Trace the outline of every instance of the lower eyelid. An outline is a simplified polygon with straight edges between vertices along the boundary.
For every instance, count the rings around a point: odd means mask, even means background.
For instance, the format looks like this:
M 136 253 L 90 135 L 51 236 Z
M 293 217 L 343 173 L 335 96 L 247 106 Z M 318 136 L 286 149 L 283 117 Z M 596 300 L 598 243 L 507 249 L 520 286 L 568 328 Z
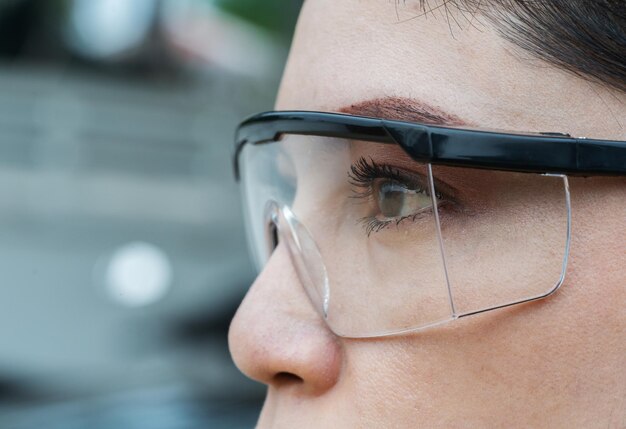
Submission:
M 377 233 L 382 233 L 384 230 L 393 229 L 405 224 L 407 228 L 411 228 L 411 224 L 419 222 L 428 219 L 434 219 L 432 207 L 431 206 L 411 215 L 404 216 L 397 219 L 389 219 L 381 220 L 371 217 L 362 218 L 359 222 L 362 223 L 366 230 L 368 236 Z
M 396 221 L 396 224 L 400 224 L 402 222 L 406 220 L 410 220 L 414 222 L 424 219 L 433 215 L 433 212 L 432 207 L 430 207 L 419 211 L 418 212 L 411 215 L 405 216 L 401 218 Z

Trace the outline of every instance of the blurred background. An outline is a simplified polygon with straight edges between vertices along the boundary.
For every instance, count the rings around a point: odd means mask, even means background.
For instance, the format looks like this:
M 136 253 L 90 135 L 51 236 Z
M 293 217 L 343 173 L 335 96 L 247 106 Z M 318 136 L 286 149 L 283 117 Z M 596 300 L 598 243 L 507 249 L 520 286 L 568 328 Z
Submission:
M 247 255 L 237 187 L 231 170 L 234 127 L 244 116 L 271 109 L 301 0 L 0 0 L 0 270 L 3 279 L 0 289 L 0 429 L 104 429 L 253 428 L 262 403 L 264 388 L 247 380 L 236 370 L 228 355 L 226 335 L 229 321 L 255 274 Z

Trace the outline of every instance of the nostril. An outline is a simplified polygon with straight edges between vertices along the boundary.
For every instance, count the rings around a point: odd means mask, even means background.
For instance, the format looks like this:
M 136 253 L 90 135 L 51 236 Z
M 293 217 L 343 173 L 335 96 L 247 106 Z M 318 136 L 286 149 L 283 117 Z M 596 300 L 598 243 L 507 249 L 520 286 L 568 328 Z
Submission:
M 303 383 L 304 380 L 300 377 L 292 373 L 286 372 L 278 372 L 274 377 L 274 381 L 275 385 L 280 385 L 282 386 Z

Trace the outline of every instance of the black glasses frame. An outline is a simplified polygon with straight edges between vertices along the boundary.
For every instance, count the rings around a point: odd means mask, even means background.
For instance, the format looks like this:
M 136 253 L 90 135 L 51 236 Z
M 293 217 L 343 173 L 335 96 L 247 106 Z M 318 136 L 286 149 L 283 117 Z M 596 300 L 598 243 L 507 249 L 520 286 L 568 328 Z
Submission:
M 334 113 L 306 111 L 273 111 L 252 116 L 240 124 L 236 133 L 236 149 L 234 159 L 235 177 L 239 180 L 239 155 L 246 144 L 260 144 L 278 141 L 286 134 L 309 135 L 394 144 L 401 146 L 412 159 L 424 163 L 496 170 L 586 176 L 626 176 L 626 141 L 621 141 L 590 139 L 558 133 L 508 133 L 496 131 L 457 128 Z

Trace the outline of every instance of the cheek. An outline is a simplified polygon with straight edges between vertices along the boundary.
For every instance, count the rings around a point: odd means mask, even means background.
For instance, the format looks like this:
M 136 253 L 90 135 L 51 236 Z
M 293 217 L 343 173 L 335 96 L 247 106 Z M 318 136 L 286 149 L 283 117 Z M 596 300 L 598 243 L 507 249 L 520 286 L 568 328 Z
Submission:
M 504 426 L 513 419 L 524 421 L 535 412 L 537 428 L 548 419 L 575 415 L 572 405 L 583 410 L 598 409 L 597 393 L 618 391 L 618 384 L 625 381 L 624 374 L 616 374 L 621 359 L 618 350 L 612 357 L 606 355 L 607 347 L 616 344 L 582 323 L 566 321 L 555 329 L 551 323 L 546 323 L 541 314 L 531 315 L 505 310 L 501 317 L 459 323 L 455 329 L 459 332 L 440 330 L 410 338 L 391 340 L 387 342 L 350 344 L 346 348 L 348 358 L 345 383 L 349 384 L 357 412 L 369 423 L 397 421 L 400 427 L 411 427 L 411 422 L 420 421 L 426 427 L 444 427 L 450 422 L 466 421 L 470 427 Z
M 475 426 L 504 425 L 513 418 L 536 420 L 539 427 L 550 421 L 557 426 L 565 419 L 585 421 L 588 409 L 607 416 L 617 407 L 615 400 L 626 393 L 626 311 L 626 276 L 624 272 L 626 233 L 623 185 L 606 195 L 591 194 L 588 182 L 574 180 L 572 185 L 573 219 L 572 253 L 565 283 L 555 295 L 544 300 L 462 319 L 445 327 L 404 337 L 346 342 L 346 369 L 343 384 L 357 393 L 351 395 L 359 414 L 373 424 L 391 421 L 402 422 L 409 426 L 419 420 L 425 426 L 444 425 L 461 418 Z M 609 400 L 598 399 L 608 394 Z
M 571 310 L 579 312 L 579 317 L 586 315 L 606 327 L 623 327 L 626 322 L 626 287 L 626 203 L 626 181 L 606 178 L 571 179 L 572 199 L 572 246 L 570 262 L 568 271 L 570 288 L 567 292 L 572 298 Z

